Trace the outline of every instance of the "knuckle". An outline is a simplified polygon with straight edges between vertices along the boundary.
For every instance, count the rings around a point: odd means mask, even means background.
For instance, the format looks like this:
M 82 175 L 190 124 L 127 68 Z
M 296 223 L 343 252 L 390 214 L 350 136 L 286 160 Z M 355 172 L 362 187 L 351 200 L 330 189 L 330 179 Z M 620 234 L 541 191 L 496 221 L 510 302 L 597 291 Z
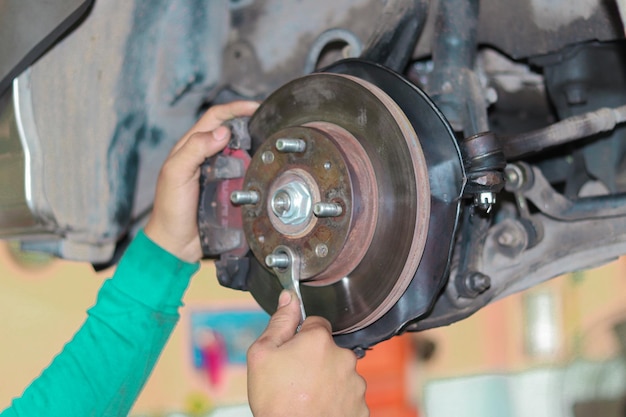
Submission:
M 314 331 L 318 334 L 323 333 L 329 336 L 331 335 L 331 327 L 329 322 L 325 319 L 321 317 L 314 316 L 312 317 L 308 317 L 302 327 L 305 328 L 309 331 Z
M 219 112 L 224 105 L 222 104 L 218 104 L 210 107 L 205 113 L 203 117 L 210 118 L 216 117 L 215 116 L 215 114 Z
M 330 346 L 331 345 L 335 346 L 331 336 L 325 327 L 317 326 L 311 326 L 306 333 L 310 338 L 315 340 L 317 344 L 324 346 Z
M 365 397 L 365 396 L 367 389 L 367 383 L 365 379 L 361 376 L 359 374 L 357 380 L 355 384 L 360 394 L 360 396 Z
M 159 172 L 158 179 L 158 180 L 162 180 L 170 176 L 173 170 L 171 158 L 168 158 L 163 164 Z
M 268 326 L 269 329 L 279 329 L 288 326 L 291 321 L 291 317 L 288 316 L 281 312 L 274 314 L 270 319 Z
M 204 132 L 195 132 L 193 133 L 192 133 L 188 140 L 188 144 L 191 146 L 195 147 L 200 146 L 205 142 L 206 142 L 205 138 L 205 134 L 202 133 Z
M 341 351 L 342 356 L 341 358 L 347 365 L 348 366 L 353 369 L 356 368 L 357 363 L 357 359 L 355 354 L 350 350 L 346 349 L 342 349 L 342 353 Z
M 247 352 L 247 361 L 249 365 L 253 365 L 259 363 L 263 361 L 266 355 L 266 351 L 263 347 L 263 341 L 264 340 L 260 339 L 253 343 L 250 347 Z
M 311 322 L 318 326 L 320 326 L 325 327 L 325 328 L 330 326 L 330 322 L 326 319 L 320 316 L 312 316 L 308 318 Z

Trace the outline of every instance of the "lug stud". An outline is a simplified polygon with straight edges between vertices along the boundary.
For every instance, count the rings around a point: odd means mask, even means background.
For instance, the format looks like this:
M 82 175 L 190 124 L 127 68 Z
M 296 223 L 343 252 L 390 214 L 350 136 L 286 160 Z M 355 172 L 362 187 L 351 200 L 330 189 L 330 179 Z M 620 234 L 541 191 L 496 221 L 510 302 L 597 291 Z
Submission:
M 258 203 L 260 197 L 258 192 L 254 191 L 246 191 L 240 190 L 232 192 L 230 198 L 231 202 L 235 205 L 239 205 L 254 204 Z
M 306 142 L 301 139 L 281 138 L 276 141 L 276 147 L 277 151 L 284 153 L 300 153 L 306 151 Z
M 274 253 L 266 256 L 265 261 L 266 265 L 270 268 L 287 268 L 290 263 L 290 259 L 288 255 L 284 253 Z
M 340 204 L 319 202 L 314 205 L 313 210 L 314 216 L 323 218 L 327 217 L 336 217 L 340 216 L 343 212 L 343 208 Z

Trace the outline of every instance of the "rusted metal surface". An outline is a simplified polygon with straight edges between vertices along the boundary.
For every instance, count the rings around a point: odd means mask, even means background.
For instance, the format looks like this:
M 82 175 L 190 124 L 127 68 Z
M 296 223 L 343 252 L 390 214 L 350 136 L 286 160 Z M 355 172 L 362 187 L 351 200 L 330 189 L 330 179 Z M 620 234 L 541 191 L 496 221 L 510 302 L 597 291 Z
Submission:
M 338 252 L 336 257 L 337 261 L 332 263 L 313 280 L 309 285 L 327 285 L 332 284 L 352 273 L 365 256 L 372 242 L 379 213 L 379 197 L 376 185 L 376 174 L 367 153 L 355 137 L 344 129 L 336 125 L 324 122 L 313 122 L 306 125 L 328 132 L 335 145 L 346 161 L 351 180 L 352 197 L 351 208 L 352 223 L 344 245 Z M 326 220 L 332 222 L 333 218 Z M 335 201 L 332 197 L 329 201 Z
M 243 214 L 245 230 L 256 258 L 261 262 L 280 245 L 298 248 L 301 260 L 301 280 L 313 279 L 335 261 L 345 244 L 352 225 L 353 210 L 352 199 L 352 179 L 345 159 L 331 138 L 326 132 L 310 127 L 294 127 L 281 130 L 269 137 L 257 151 L 247 174 L 244 189 L 258 190 L 261 196 L 258 204 L 245 206 Z M 270 200 L 277 190 L 295 178 L 305 181 L 311 191 L 313 201 L 332 201 L 341 204 L 344 209 L 342 216 L 325 219 L 317 219 L 309 209 L 308 218 L 301 224 L 295 225 L 285 224 L 273 213 Z M 276 152 L 276 140 L 285 137 L 304 139 L 307 144 L 306 151 L 302 153 L 286 153 Z M 328 254 L 322 257 L 315 253 L 315 249 L 320 244 L 324 244 L 328 249 Z M 264 161 L 261 156 L 270 152 L 275 155 L 271 162 Z
M 504 154 L 510 160 L 516 159 L 554 147 L 589 137 L 596 134 L 613 130 L 615 126 L 626 121 L 626 105 L 615 108 L 602 108 L 594 111 L 564 119 L 545 128 L 525 133 L 502 137 L 501 141 Z
M 461 148 L 468 179 L 468 183 L 465 190 L 467 194 L 478 194 L 486 192 L 500 192 L 504 186 L 504 178 L 503 173 L 506 163 L 500 144 L 495 134 L 488 132 L 484 132 L 464 139 L 461 143 Z
M 370 212 L 375 221 L 362 223 L 363 231 L 357 233 L 348 243 L 362 247 L 352 248 L 345 255 L 357 253 L 361 261 L 353 270 L 344 275 L 340 265 L 334 268 L 334 274 L 321 282 L 303 283 L 302 294 L 308 314 L 327 316 L 337 334 L 357 330 L 374 322 L 393 306 L 411 281 L 419 264 L 429 223 L 430 207 L 430 194 L 428 172 L 418 139 L 410 123 L 402 111 L 382 90 L 367 82 L 354 77 L 330 74 L 316 74 L 295 81 L 280 89 L 264 102 L 251 121 L 250 129 L 258 154 L 267 151 L 267 141 L 275 140 L 283 128 L 290 126 L 318 126 L 328 131 L 328 124 L 339 126 L 358 140 L 375 175 L 358 160 L 363 158 L 362 153 L 345 153 L 345 158 L 362 173 L 354 176 L 362 176 L 360 189 L 351 192 L 361 192 L 349 200 L 353 205 L 358 201 L 364 211 L 371 200 L 363 186 L 375 179 L 373 186 L 377 191 L 377 210 Z M 249 282 L 251 291 L 260 303 L 271 312 L 275 307 L 274 300 L 282 288 L 273 275 L 258 263 L 259 267 L 253 267 Z M 312 252 L 317 243 L 332 239 L 330 234 L 321 238 L 309 239 L 295 246 Z M 375 225 L 371 243 L 362 240 L 362 236 L 368 236 L 367 223 Z M 342 222 L 341 217 L 315 220 L 322 226 L 331 222 Z M 345 263 L 348 259 L 339 251 L 332 254 L 337 263 Z M 314 174 L 325 178 L 323 157 L 314 166 L 321 168 L 321 172 Z M 346 213 L 354 213 L 354 208 L 346 204 Z M 267 232 L 269 222 L 263 221 L 263 233 Z M 314 255 L 302 256 L 304 265 Z M 258 217 L 268 210 L 260 205 Z M 344 243 L 349 229 L 342 229 Z M 331 155 L 342 156 L 338 148 Z M 364 246 L 366 250 L 363 256 L 358 253 Z M 294 154 L 288 154 L 288 158 L 298 159 Z M 332 136 L 338 141 L 337 132 L 332 132 Z M 317 125 L 318 121 L 325 121 L 326 125 Z M 342 143 L 345 151 L 350 151 L 349 147 Z M 307 150 L 317 145 L 307 145 Z M 331 230 L 324 226 L 321 230 Z

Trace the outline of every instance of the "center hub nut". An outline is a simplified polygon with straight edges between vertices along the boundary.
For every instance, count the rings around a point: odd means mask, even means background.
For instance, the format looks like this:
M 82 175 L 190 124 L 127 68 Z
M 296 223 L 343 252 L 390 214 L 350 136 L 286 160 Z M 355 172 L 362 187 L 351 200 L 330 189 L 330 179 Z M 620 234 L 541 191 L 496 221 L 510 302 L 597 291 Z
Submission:
M 265 185 L 268 197 L 265 204 L 264 216 L 271 224 L 273 231 L 262 232 L 266 239 L 277 234 L 287 239 L 298 239 L 309 233 L 317 221 L 313 213 L 313 201 L 319 200 L 320 192 L 313 176 L 302 168 L 286 166 L 287 170 L 280 172 Z M 264 220 L 255 222 L 259 226 L 264 225 L 263 229 L 268 226 Z M 280 244 L 285 244 L 284 239 Z
M 286 225 L 301 225 L 310 217 L 312 208 L 312 199 L 311 192 L 304 181 L 295 180 L 286 184 L 275 192 L 271 200 L 271 207 L 274 214 L 280 221 Z

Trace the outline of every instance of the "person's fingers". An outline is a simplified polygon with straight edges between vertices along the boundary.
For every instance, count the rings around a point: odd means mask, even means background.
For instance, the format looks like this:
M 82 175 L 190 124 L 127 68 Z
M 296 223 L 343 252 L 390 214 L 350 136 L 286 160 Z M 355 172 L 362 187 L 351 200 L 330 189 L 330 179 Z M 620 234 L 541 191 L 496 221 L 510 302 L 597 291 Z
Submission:
M 213 130 L 226 121 L 238 117 L 251 116 L 254 112 L 259 107 L 259 103 L 251 101 L 236 101 L 222 105 L 216 105 L 212 107 L 198 120 L 194 126 L 195 130 L 206 131 Z
M 271 318 L 267 327 L 263 333 L 259 338 L 257 342 L 258 346 L 268 345 L 275 347 L 279 347 L 294 337 L 297 328 L 299 324 L 301 315 L 299 303 L 297 296 L 290 291 L 284 290 L 280 293 L 278 309 Z
M 306 320 L 302 323 L 301 332 L 307 331 L 322 327 L 327 333 L 332 334 L 332 327 L 329 321 L 324 318 L 317 316 L 311 316 L 306 318 Z
M 231 135 L 231 132 L 229 128 L 225 126 L 219 126 L 212 130 L 195 130 L 185 135 L 170 151 L 169 156 L 173 155 L 180 151 L 181 149 L 189 144 L 189 142 L 194 140 L 197 135 L 204 135 L 211 134 L 214 140 L 220 143 L 224 142 L 223 146 L 226 146 Z
M 186 143 L 177 153 L 183 156 L 189 160 L 189 162 L 194 162 L 196 166 L 199 165 L 207 158 L 214 155 L 225 148 L 231 135 L 230 130 L 223 126 L 211 132 L 198 132 L 193 134 Z
M 258 107 L 259 103 L 251 101 L 236 101 L 226 104 L 213 106 L 207 110 L 188 132 L 185 134 L 173 148 L 171 155 L 179 149 L 197 132 L 205 132 L 228 128 L 221 126 L 225 121 L 238 117 L 251 116 Z
M 205 159 L 216 154 L 226 146 L 230 137 L 230 130 L 225 127 L 221 127 L 212 132 L 199 132 L 195 133 L 178 149 L 172 154 L 167 162 L 167 168 L 179 173 L 185 173 L 184 176 L 188 177 L 195 173 L 200 165 L 205 161 Z

